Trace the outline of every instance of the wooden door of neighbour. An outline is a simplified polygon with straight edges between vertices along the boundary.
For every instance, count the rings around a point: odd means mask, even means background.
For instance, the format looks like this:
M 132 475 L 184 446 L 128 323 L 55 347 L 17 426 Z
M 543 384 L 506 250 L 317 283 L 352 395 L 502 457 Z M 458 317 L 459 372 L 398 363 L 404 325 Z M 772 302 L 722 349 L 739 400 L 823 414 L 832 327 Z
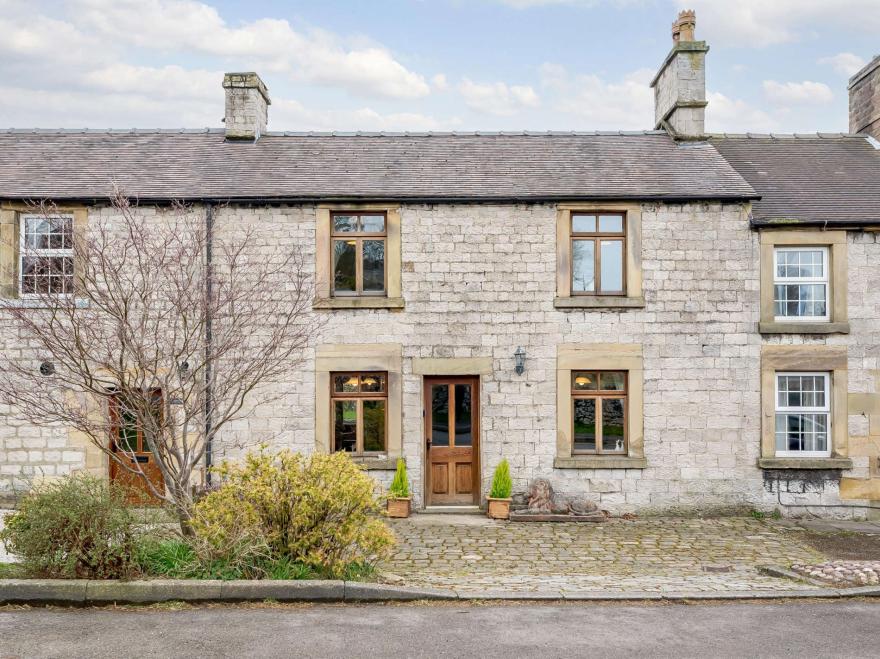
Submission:
M 425 378 L 424 393 L 425 427 L 427 450 L 426 490 L 428 494 L 428 505 L 464 505 L 479 503 L 480 482 L 479 455 L 479 379 L 474 377 Z
M 144 478 L 148 479 L 159 492 L 164 491 L 164 480 L 159 467 L 143 436 L 143 430 L 139 428 L 134 415 L 126 411 L 116 397 L 110 401 L 110 413 L 112 425 L 111 444 L 115 457 L 129 464 L 136 470 L 140 468 L 144 475 L 130 471 L 122 466 L 114 459 L 110 459 L 110 479 L 125 488 L 127 501 L 134 505 L 157 505 L 162 502 L 153 494 Z M 161 413 L 161 394 L 157 391 L 154 395 L 156 399 L 157 413 Z

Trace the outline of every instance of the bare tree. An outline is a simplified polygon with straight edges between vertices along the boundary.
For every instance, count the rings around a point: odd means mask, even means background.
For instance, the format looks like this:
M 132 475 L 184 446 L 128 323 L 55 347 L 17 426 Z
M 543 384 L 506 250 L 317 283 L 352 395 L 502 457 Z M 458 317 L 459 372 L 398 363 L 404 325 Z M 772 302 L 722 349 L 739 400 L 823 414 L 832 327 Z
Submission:
M 211 236 L 211 209 L 198 211 L 183 204 L 143 210 L 118 191 L 110 202 L 112 212 L 94 213 L 82 232 L 50 205 L 35 207 L 31 223 L 24 226 L 19 263 L 22 298 L 6 307 L 34 358 L 3 357 L 0 400 L 13 406 L 23 418 L 37 425 L 61 424 L 84 433 L 125 474 L 143 479 L 152 495 L 172 506 L 187 534 L 195 469 L 203 464 L 207 448 L 225 426 L 248 415 L 255 405 L 278 399 L 281 389 L 270 385 L 296 367 L 320 323 L 311 310 L 312 287 L 301 249 L 283 246 L 255 228 L 236 226 L 220 236 Z M 161 473 L 164 486 L 151 479 L 135 454 L 138 436 Z

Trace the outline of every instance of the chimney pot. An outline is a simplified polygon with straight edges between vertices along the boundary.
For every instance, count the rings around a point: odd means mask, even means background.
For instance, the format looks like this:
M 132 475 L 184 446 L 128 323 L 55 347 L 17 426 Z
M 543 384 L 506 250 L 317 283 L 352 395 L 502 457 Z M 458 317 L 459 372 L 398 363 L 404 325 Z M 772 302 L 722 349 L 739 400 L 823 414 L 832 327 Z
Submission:
M 247 140 L 256 141 L 266 130 L 268 122 L 268 107 L 271 103 L 266 86 L 255 72 L 244 72 L 240 73 L 225 73 L 223 81 L 225 92 L 225 114 L 224 121 L 226 138 L 230 140 Z
M 677 20 L 672 25 L 672 33 L 673 45 L 682 42 L 695 41 L 695 32 L 696 18 L 694 10 L 684 10 L 679 13 Z

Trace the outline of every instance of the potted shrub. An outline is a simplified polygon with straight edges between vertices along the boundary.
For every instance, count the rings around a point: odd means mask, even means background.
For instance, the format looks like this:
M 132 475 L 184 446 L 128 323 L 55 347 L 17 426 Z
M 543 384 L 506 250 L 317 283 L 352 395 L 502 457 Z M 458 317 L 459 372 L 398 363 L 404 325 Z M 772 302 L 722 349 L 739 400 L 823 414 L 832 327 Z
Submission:
M 508 519 L 509 517 L 512 488 L 512 481 L 510 476 L 509 465 L 507 459 L 502 459 L 495 469 L 491 487 L 488 498 L 488 516 L 493 519 Z
M 389 489 L 389 494 L 387 502 L 387 513 L 389 517 L 398 518 L 405 518 L 409 517 L 411 510 L 411 499 L 405 463 L 403 459 L 399 457 L 397 464 L 396 473 Z

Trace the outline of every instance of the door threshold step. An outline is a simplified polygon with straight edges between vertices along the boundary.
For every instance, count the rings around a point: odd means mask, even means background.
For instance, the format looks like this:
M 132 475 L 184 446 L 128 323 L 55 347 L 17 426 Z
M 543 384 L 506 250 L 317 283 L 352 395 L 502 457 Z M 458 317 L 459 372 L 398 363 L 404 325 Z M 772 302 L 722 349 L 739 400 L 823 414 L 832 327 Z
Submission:
M 449 505 L 447 506 L 428 506 L 416 512 L 424 514 L 482 514 L 483 512 L 478 505 Z

